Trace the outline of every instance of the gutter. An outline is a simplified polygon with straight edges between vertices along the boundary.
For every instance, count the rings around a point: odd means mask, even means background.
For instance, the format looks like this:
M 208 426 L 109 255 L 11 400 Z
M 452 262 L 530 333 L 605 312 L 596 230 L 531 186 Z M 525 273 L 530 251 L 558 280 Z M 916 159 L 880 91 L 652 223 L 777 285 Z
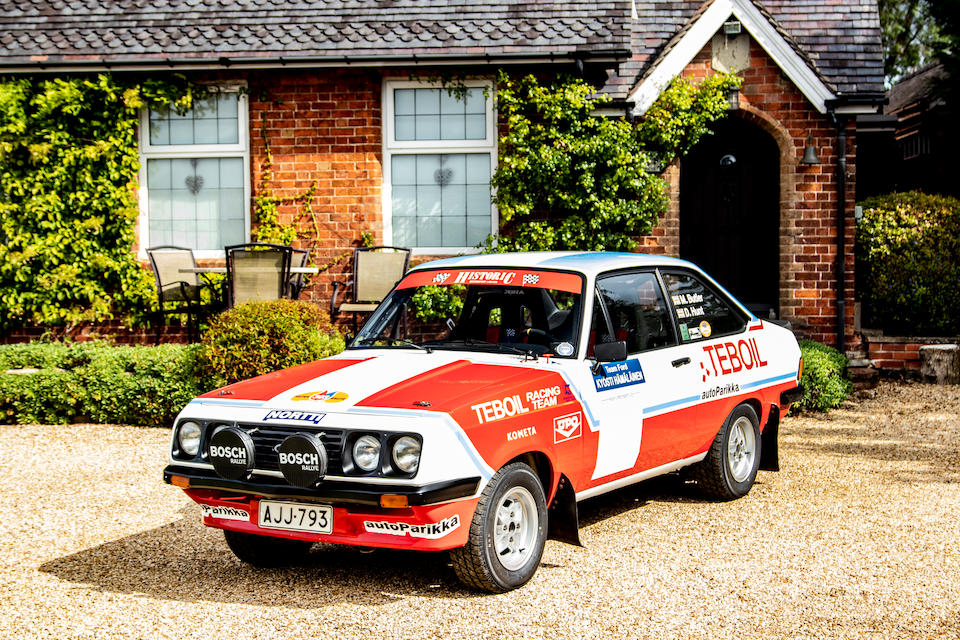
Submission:
M 179 58 L 146 58 L 134 60 L 108 60 L 86 59 L 49 61 L 36 59 L 24 62 L 9 63 L 0 61 L 0 74 L 52 73 L 110 71 L 208 70 L 242 69 L 381 67 L 491 65 L 568 64 L 602 64 L 614 66 L 629 59 L 630 51 L 626 49 L 612 49 L 605 51 L 573 51 L 562 53 L 548 52 L 462 55 L 458 54 L 412 54 L 394 57 L 345 55 L 288 57 L 282 56 L 257 57 Z
M 837 334 L 836 349 L 842 353 L 846 354 L 845 324 L 846 306 L 846 278 L 845 267 L 846 239 L 845 235 L 846 213 L 846 177 L 847 165 L 846 154 L 848 117 L 857 115 L 876 114 L 886 101 L 885 95 L 878 93 L 865 93 L 863 94 L 842 96 L 827 102 L 828 116 L 837 129 L 836 160 L 837 195 L 836 222 L 836 240 L 837 252 L 835 268 L 836 278 L 836 328 Z

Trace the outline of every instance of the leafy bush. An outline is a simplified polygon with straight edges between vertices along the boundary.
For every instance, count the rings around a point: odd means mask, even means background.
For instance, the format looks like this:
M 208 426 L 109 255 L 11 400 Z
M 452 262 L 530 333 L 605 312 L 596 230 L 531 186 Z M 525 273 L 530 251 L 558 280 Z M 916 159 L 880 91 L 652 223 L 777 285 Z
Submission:
M 954 335 L 960 332 L 960 298 L 957 294 L 960 274 L 960 201 L 954 198 L 926 195 L 916 191 L 877 197 L 862 202 L 863 216 L 857 227 L 857 288 L 864 306 L 864 322 L 869 326 L 907 335 Z
M 86 421 L 156 426 L 168 426 L 183 405 L 197 395 L 216 387 L 219 379 L 205 379 L 199 375 L 198 357 L 202 349 L 199 345 L 164 345 L 157 347 L 113 346 L 105 342 L 84 343 L 37 343 L 0 346 L 0 423 L 42 423 L 57 424 Z M 7 374 L 8 369 L 40 368 L 36 373 Z
M 801 340 L 800 344 L 803 360 L 803 370 L 801 381 L 804 391 L 803 398 L 791 406 L 791 411 L 815 411 L 824 412 L 837 407 L 847 398 L 852 388 L 852 382 L 846 378 L 847 358 L 840 352 L 830 347 L 812 340 Z
M 331 324 L 327 314 L 315 305 L 305 302 L 290 300 L 273 300 L 239 305 L 213 319 L 203 337 L 205 370 L 214 375 L 222 375 L 228 383 L 308 362 L 339 353 L 345 346 L 342 336 Z

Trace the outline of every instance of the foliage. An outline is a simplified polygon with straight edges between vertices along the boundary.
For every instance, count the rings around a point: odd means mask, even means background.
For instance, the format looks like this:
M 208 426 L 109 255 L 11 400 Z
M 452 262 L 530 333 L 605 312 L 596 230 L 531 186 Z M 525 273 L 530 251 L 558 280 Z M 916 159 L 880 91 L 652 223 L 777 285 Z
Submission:
M 803 398 L 791 406 L 791 411 L 813 411 L 824 412 L 840 406 L 852 391 L 852 383 L 846 376 L 847 358 L 840 352 L 828 346 L 812 340 L 801 340 L 800 344 L 803 360 L 803 372 L 800 380 L 804 391 Z
M 0 216 L 0 331 L 22 324 L 57 325 L 109 319 L 121 314 L 136 322 L 156 301 L 151 277 L 138 263 L 132 251 L 138 212 L 134 187 L 139 168 L 136 134 L 141 108 L 171 106 L 181 111 L 191 105 L 195 89 L 183 80 L 121 80 L 104 73 L 94 76 L 59 78 L 21 78 L 0 80 Z
M 89 421 L 154 426 L 168 426 L 179 411 L 192 397 L 216 387 L 215 382 L 199 378 L 197 364 L 201 348 L 197 345 L 162 345 L 158 347 L 113 346 L 105 342 L 84 343 L 36 343 L 0 346 L 0 423 L 32 423 L 59 424 L 81 421 Z M 37 368 L 35 373 L 7 374 L 8 369 Z
M 676 79 L 667 86 L 646 113 L 638 128 L 639 138 L 644 146 L 668 162 L 689 152 L 702 137 L 711 133 L 709 124 L 726 116 L 729 105 L 726 93 L 741 86 L 741 79 L 724 73 L 707 77 L 698 84 L 694 84 L 681 78 Z
M 736 77 L 725 75 L 712 77 L 696 87 L 680 77 L 673 81 L 650 111 L 645 122 L 637 127 L 625 119 L 594 116 L 594 111 L 610 99 L 606 96 L 596 96 L 590 84 L 574 78 L 553 79 L 542 83 L 532 75 L 515 78 L 501 72 L 498 80 L 497 108 L 507 127 L 500 139 L 498 167 L 490 183 L 495 187 L 501 225 L 499 237 L 487 241 L 487 251 L 572 250 L 629 250 L 637 247 L 636 237 L 648 233 L 666 206 L 665 181 L 645 170 L 652 161 L 669 161 L 690 148 L 707 130 L 707 124 L 725 115 L 725 91 L 740 84 Z
M 294 300 L 273 300 L 239 305 L 214 318 L 203 337 L 204 350 L 203 355 L 204 368 L 211 376 L 220 375 L 229 383 L 336 354 L 344 349 L 344 339 L 331 324 L 328 315 L 316 305 Z
M 416 317 L 423 322 L 438 321 L 443 321 L 449 318 L 455 319 L 459 317 L 462 309 L 465 289 L 465 285 L 454 285 L 440 286 L 431 285 L 420 288 L 410 299 L 414 307 Z
M 891 84 L 896 82 L 900 77 L 918 69 L 935 57 L 937 50 L 942 43 L 941 27 L 933 14 L 936 3 L 925 0 L 878 0 L 885 74 Z
M 908 192 L 876 197 L 862 202 L 863 216 L 857 226 L 856 248 L 858 288 L 864 307 L 864 322 L 869 326 L 907 335 L 955 335 L 960 333 L 960 298 L 957 294 L 960 275 L 960 201 L 954 198 L 926 195 L 919 192 Z

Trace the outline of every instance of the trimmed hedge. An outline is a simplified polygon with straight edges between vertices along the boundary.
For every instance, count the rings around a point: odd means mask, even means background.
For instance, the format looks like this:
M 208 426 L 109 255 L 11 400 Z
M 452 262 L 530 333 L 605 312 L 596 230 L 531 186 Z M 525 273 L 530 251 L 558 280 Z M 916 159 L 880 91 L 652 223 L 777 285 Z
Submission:
M 181 408 L 196 396 L 235 381 L 322 358 L 343 351 L 345 341 L 330 324 L 327 314 L 315 306 L 304 302 L 284 300 L 243 304 L 215 318 L 200 345 L 116 346 L 106 342 L 69 343 L 38 343 L 0 345 L 0 424 L 92 422 L 152 426 L 169 426 Z M 5 373 L 17 369 L 37 369 L 33 372 Z
M 955 335 L 960 333 L 960 297 L 956 294 L 960 285 L 960 200 L 948 197 L 927 195 L 919 192 L 908 192 L 876 197 L 862 202 L 863 216 L 857 226 L 856 247 L 858 292 L 862 301 L 865 325 L 901 335 Z
M 852 391 L 852 383 L 846 376 L 847 358 L 840 352 L 828 346 L 812 340 L 799 340 L 803 361 L 803 372 L 800 380 L 804 390 L 803 398 L 791 406 L 791 412 L 815 411 L 824 412 L 840 406 Z
M 286 299 L 241 304 L 213 318 L 203 337 L 203 362 L 206 370 L 222 376 L 229 383 L 312 361 L 339 353 L 345 349 L 343 337 L 331 324 L 327 313 L 314 304 Z
M 125 346 L 113 346 L 105 342 L 36 344 L 0 345 L 0 423 L 11 424 L 34 423 L 57 424 L 82 421 L 168 427 L 181 407 L 197 395 L 222 384 L 222 378 L 204 378 L 198 375 L 198 356 L 201 350 L 198 345 Z M 6 370 L 36 368 L 37 372 L 12 374 Z

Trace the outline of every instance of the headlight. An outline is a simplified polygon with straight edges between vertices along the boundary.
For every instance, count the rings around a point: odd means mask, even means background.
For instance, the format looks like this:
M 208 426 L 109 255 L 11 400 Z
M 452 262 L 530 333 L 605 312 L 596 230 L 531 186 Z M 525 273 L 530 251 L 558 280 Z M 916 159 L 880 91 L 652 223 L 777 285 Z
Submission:
M 421 444 L 417 439 L 410 436 L 404 436 L 396 440 L 393 446 L 392 457 L 394 463 L 398 469 L 406 473 L 412 473 L 417 470 L 419 463 L 421 451 Z
M 199 452 L 201 437 L 201 426 L 195 422 L 188 421 L 181 424 L 178 431 L 178 441 L 181 451 L 190 456 L 194 456 Z
M 358 468 L 365 472 L 369 472 L 375 470 L 378 466 L 380 454 L 380 441 L 375 437 L 368 435 L 364 435 L 357 439 L 353 446 L 353 458 L 354 462 Z

